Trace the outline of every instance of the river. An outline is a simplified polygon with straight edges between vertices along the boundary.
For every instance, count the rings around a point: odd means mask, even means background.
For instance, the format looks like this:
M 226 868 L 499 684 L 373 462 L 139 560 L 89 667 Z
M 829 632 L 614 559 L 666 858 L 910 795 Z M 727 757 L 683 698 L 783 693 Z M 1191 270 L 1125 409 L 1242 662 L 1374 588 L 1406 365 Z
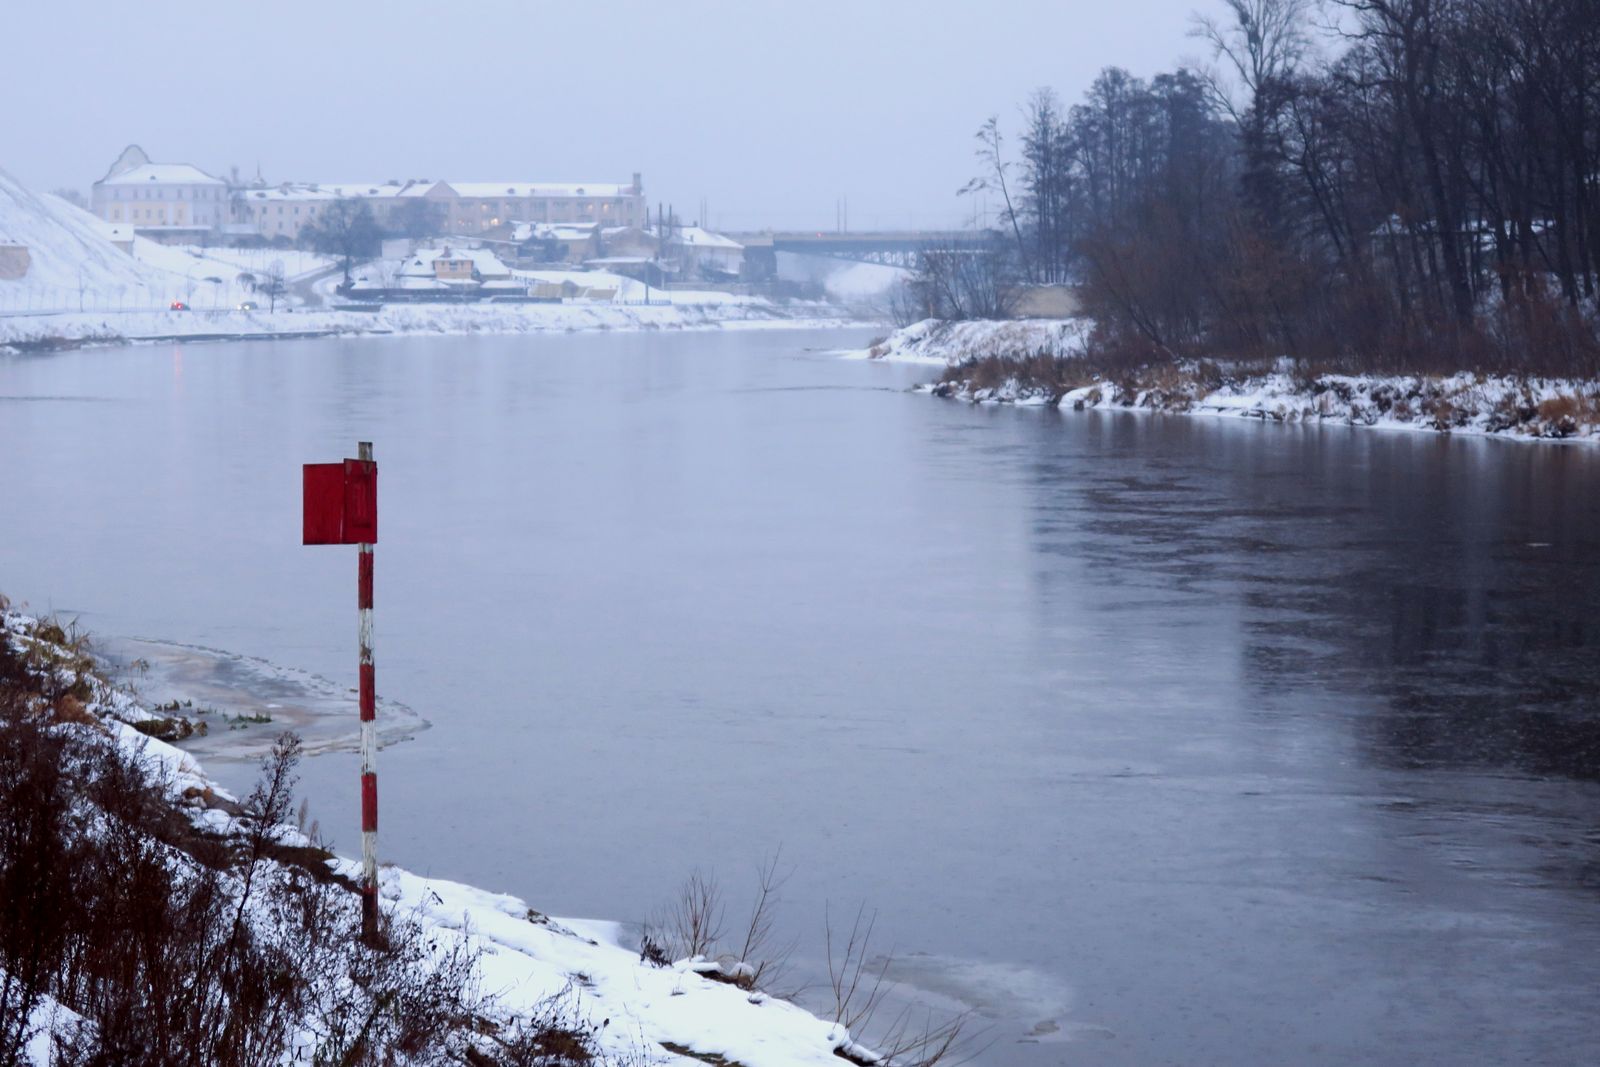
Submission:
M 381 752 L 382 855 L 421 872 L 512 892 L 551 914 L 643 919 L 694 869 L 716 872 L 737 921 L 762 858 L 781 850 L 784 931 L 797 937 L 796 973 L 818 976 L 825 906 L 837 924 L 865 900 L 912 996 L 941 1010 L 971 1006 L 988 1028 L 982 1062 L 1003 1064 L 1600 1063 L 1600 451 L 1578 447 L 1168 416 L 979 408 L 906 393 L 928 370 L 838 360 L 870 334 L 848 329 L 399 338 L 116 348 L 0 358 L 0 591 L 76 618 L 110 645 L 133 639 L 222 650 L 343 685 L 354 684 L 355 549 L 300 546 L 300 463 L 339 459 L 372 439 L 382 474 L 376 617 L 379 692 L 432 724 Z M 342 750 L 306 759 L 302 786 L 325 830 L 346 854 L 358 848 L 355 756 Z M 244 761 L 207 764 L 236 789 L 251 777 Z

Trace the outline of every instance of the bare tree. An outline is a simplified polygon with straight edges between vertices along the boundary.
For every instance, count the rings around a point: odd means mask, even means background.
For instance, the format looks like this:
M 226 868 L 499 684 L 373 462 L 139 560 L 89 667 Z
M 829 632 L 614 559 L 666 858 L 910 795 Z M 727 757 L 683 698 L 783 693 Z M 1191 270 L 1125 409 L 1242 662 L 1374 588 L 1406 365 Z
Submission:
M 1311 43 L 1307 32 L 1308 0 L 1222 0 L 1230 15 L 1226 22 L 1199 13 L 1193 14 L 1190 35 L 1207 41 L 1214 57 L 1225 61 L 1239 81 L 1245 98 L 1239 99 L 1221 75 L 1209 71 L 1206 77 L 1217 101 L 1241 126 L 1271 85 L 1289 80 L 1305 57 Z
M 269 297 L 269 310 L 275 313 L 277 300 L 284 296 L 287 290 L 285 265 L 281 259 L 275 259 L 269 265 L 266 271 L 256 282 L 257 290 Z
M 980 239 L 972 242 L 929 245 L 918 252 L 917 266 L 909 283 L 913 303 L 925 309 L 927 317 L 952 320 L 1009 318 L 1014 313 L 1020 294 L 1020 279 L 1015 256 L 1001 241 Z
M 344 287 L 348 288 L 351 282 L 351 268 L 354 261 L 376 255 L 381 247 L 382 235 L 373 216 L 370 205 L 363 199 L 341 198 L 332 202 L 319 216 L 302 228 L 299 238 L 316 251 L 341 259 Z
M 958 196 L 984 190 L 999 191 L 1005 206 L 1005 215 L 1012 230 L 1019 259 L 1026 270 L 1027 256 L 1021 230 L 1011 196 L 1007 175 L 1011 165 L 1003 156 L 1003 136 L 1000 130 L 998 116 L 990 116 L 975 134 L 979 144 L 976 154 L 985 167 L 985 171 L 958 190 Z

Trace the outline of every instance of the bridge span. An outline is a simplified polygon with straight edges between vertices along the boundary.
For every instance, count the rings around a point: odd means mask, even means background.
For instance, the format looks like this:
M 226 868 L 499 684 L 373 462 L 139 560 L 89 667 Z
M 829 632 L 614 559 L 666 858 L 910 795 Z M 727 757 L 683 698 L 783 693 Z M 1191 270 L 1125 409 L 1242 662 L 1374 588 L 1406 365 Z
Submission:
M 784 231 L 728 235 L 744 245 L 746 257 L 775 256 L 778 251 L 906 267 L 914 266 L 917 253 L 926 248 L 978 248 L 994 239 L 993 231 L 972 231 L 905 230 L 901 231 L 830 232 L 826 231 Z

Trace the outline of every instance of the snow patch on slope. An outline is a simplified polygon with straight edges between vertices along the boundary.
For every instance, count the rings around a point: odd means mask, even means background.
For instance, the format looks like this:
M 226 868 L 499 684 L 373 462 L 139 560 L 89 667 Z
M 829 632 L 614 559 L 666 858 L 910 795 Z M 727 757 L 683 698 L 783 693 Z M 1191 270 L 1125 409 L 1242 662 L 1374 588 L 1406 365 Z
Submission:
M 1045 352 L 1054 356 L 1066 356 L 1080 352 L 1090 324 L 1089 319 L 1065 319 L 974 320 L 954 322 L 927 319 L 896 330 L 869 348 L 845 353 L 850 358 L 949 366 L 988 356 L 1022 356 Z
M 101 221 L 57 197 L 36 195 L 0 169 L 0 245 L 20 245 L 27 248 L 30 262 L 27 272 L 16 279 L 0 279 L 0 307 L 18 307 L 27 297 L 70 292 L 75 301 L 81 285 L 91 291 L 127 291 L 153 294 L 164 286 L 164 273 L 144 267 L 112 244 Z

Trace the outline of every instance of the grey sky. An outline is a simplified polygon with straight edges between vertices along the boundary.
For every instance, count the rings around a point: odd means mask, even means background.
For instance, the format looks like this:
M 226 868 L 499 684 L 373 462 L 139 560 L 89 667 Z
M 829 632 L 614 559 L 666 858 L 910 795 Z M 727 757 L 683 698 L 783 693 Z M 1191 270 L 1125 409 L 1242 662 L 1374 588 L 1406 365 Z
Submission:
M 493 180 L 625 180 L 642 169 L 650 202 L 668 201 L 692 219 L 704 197 L 712 225 L 733 230 L 763 225 L 832 227 L 837 199 L 848 196 L 851 228 L 952 224 L 972 209 L 953 193 L 973 171 L 971 133 L 991 111 L 1010 119 L 1031 89 L 1048 84 L 1073 101 L 1101 67 L 1114 63 L 1146 76 L 1200 50 L 1185 34 L 1189 12 L 1213 0 L 1119 0 L 1114 3 L 1000 0 L 979 4 L 902 0 L 791 3 L 675 2 L 394 2 L 277 0 L 267 5 L 205 2 L 9 2 L 0 15 L 9 47 L 0 69 L 0 165 L 34 188 L 89 187 L 127 142 L 139 143 L 157 160 L 192 162 L 221 175 L 232 163 L 268 178 L 338 181 L 417 177 Z

